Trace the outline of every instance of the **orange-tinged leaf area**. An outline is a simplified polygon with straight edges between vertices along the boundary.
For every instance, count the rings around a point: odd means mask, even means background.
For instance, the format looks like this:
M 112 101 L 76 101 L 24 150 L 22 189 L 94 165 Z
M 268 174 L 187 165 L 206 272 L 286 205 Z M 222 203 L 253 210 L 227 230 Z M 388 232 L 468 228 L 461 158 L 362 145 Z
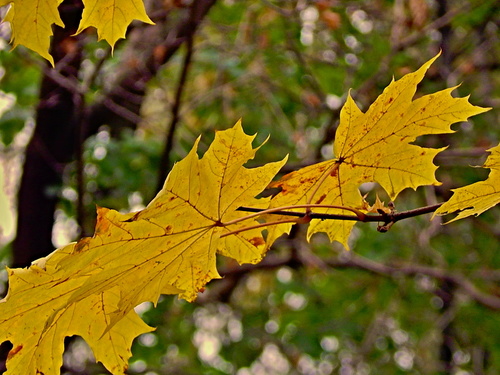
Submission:
M 483 167 L 491 170 L 488 178 L 484 181 L 477 182 L 470 185 L 458 188 L 453 190 L 453 196 L 436 211 L 434 215 L 444 215 L 459 211 L 458 215 L 453 219 L 448 222 L 450 222 L 473 215 L 477 216 L 494 206 L 500 203 L 500 144 L 488 150 L 491 154 L 487 159 Z
M 9 270 L 9 293 L 0 303 L 0 342 L 10 340 L 15 348 L 7 362 L 8 374 L 59 374 L 64 336 L 80 335 L 88 342 L 96 357 L 114 374 L 123 374 L 126 369 L 132 340 L 140 334 L 152 330 L 136 314 L 132 308 L 145 301 L 156 303 L 160 294 L 177 294 L 191 302 L 208 281 L 219 276 L 215 263 L 216 253 L 234 258 L 241 263 L 255 263 L 260 261 L 266 252 L 265 242 L 260 229 L 247 230 L 220 238 L 224 234 L 259 223 L 253 219 L 238 221 L 247 214 L 236 210 L 239 206 L 268 207 L 269 199 L 254 199 L 268 184 L 286 160 L 250 169 L 242 167 L 258 151 L 251 146 L 254 137 L 245 135 L 239 122 L 232 129 L 217 132 L 213 143 L 201 159 L 196 154 L 197 143 L 186 157 L 175 165 L 168 177 L 163 188 L 148 206 L 140 212 L 124 214 L 105 208 L 98 208 L 98 218 L 94 236 L 69 245 L 34 263 L 30 268 Z
M 291 205 L 314 204 L 335 205 L 363 210 L 366 206 L 357 186 L 351 185 L 338 172 L 336 160 L 331 160 L 309 166 L 288 174 L 278 181 L 272 183 L 271 187 L 282 189 L 271 201 L 271 208 Z M 326 227 L 331 240 L 338 241 L 348 248 L 347 240 L 356 221 L 331 221 L 311 220 L 308 231 L 308 240 L 317 228 Z M 271 226 L 268 230 L 267 244 L 269 248 L 275 240 L 284 233 L 289 233 L 293 223 L 288 223 Z M 352 215 L 352 211 L 330 208 L 313 208 L 314 212 L 323 213 L 330 213 L 346 215 Z M 274 215 L 267 220 L 272 221 L 279 219 Z M 327 176 L 328 182 L 320 176 Z M 281 219 L 288 220 L 287 216 Z
M 424 148 L 411 143 L 419 136 L 431 134 L 450 133 L 452 124 L 489 110 L 471 105 L 466 98 L 452 98 L 453 87 L 413 100 L 417 87 L 437 55 L 415 72 L 406 75 L 397 81 L 393 80 L 365 113 L 359 109 L 350 94 L 341 111 L 341 116 L 334 143 L 334 151 L 335 159 L 313 165 L 291 173 L 271 186 L 283 189 L 272 201 L 271 207 L 289 206 L 293 204 L 316 203 L 355 208 L 361 210 L 366 206 L 358 190 L 360 185 L 367 182 L 378 182 L 393 201 L 404 188 L 416 188 L 423 185 L 438 185 L 435 175 L 436 167 L 433 163 L 434 156 L 445 148 L 437 149 Z M 338 241 L 347 247 L 347 239 L 355 222 L 337 222 L 312 220 L 308 232 L 308 237 L 317 232 L 326 232 L 332 241 Z M 290 224 L 277 225 L 270 230 L 270 243 L 282 234 L 289 232 Z M 319 213 L 348 214 L 349 212 L 335 208 L 313 209 Z
M 52 24 L 65 27 L 59 15 L 58 6 L 64 0 L 0 0 L 0 7 L 10 4 L 11 6 L 4 20 L 11 24 L 13 46 L 22 45 L 36 52 L 49 61 L 54 65 L 53 57 L 49 54 L 50 38 L 52 34 Z M 134 19 L 147 23 L 153 23 L 146 13 L 143 0 L 84 0 L 84 10 L 79 26 L 78 33 L 91 26 L 96 28 L 100 39 L 105 39 L 112 47 L 119 38 L 125 38 L 125 33 L 127 28 Z

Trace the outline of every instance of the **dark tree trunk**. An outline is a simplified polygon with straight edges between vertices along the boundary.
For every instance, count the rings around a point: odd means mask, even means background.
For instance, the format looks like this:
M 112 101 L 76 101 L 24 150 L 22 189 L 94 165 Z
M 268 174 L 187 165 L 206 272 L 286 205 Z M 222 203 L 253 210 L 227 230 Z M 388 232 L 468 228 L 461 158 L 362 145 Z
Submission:
M 73 93 L 62 87 L 45 74 L 42 80 L 36 118 L 36 124 L 33 136 L 26 150 L 25 161 L 18 196 L 18 212 L 17 235 L 13 244 L 13 267 L 27 267 L 33 260 L 48 255 L 53 249 L 51 238 L 55 207 L 58 200 L 58 189 L 61 183 L 64 166 L 72 159 L 75 145 L 75 123 Z M 55 27 L 51 50 L 56 66 L 62 66 L 60 73 L 69 79 L 76 78 L 81 62 L 80 47 L 76 38 L 71 36 L 76 32 L 83 8 L 81 1 L 67 0 L 60 5 L 61 17 L 67 28 Z
M 442 323 L 442 339 L 439 356 L 442 368 L 441 370 L 443 374 L 450 374 L 454 373 L 453 356 L 455 349 L 455 335 L 453 321 L 453 311 L 456 285 L 448 280 L 443 280 L 440 285 L 437 294 L 443 302 L 441 309 Z

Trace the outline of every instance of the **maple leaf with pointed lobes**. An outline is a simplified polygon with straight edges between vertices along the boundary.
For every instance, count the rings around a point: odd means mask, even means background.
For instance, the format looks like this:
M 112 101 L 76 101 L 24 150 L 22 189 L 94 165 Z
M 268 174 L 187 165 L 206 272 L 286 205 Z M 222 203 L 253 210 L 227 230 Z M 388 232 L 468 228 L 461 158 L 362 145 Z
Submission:
M 81 33 L 85 29 L 92 26 L 97 29 L 99 40 L 105 40 L 113 47 L 117 40 L 125 37 L 126 29 L 134 19 L 150 24 L 154 24 L 148 16 L 145 10 L 143 0 L 83 0 L 84 8 L 82 18 L 77 33 Z
M 0 0 L 0 7 L 11 4 L 9 11 L 5 17 L 4 21 L 10 23 L 12 32 L 11 40 L 14 49 L 17 45 L 22 45 L 36 52 L 49 61 L 54 65 L 53 57 L 49 54 L 50 38 L 52 34 L 52 24 L 65 27 L 59 15 L 58 8 L 59 4 L 64 0 Z
M 413 100 L 417 86 L 438 54 L 415 72 L 406 75 L 397 81 L 393 80 L 365 113 L 358 108 L 350 94 L 341 111 L 340 122 L 334 143 L 335 159 L 316 164 L 291 173 L 270 186 L 282 189 L 273 199 L 270 207 L 277 207 L 308 203 L 348 207 L 361 210 L 366 206 L 358 190 L 360 185 L 367 182 L 377 182 L 385 189 L 391 200 L 395 200 L 399 193 L 406 188 L 415 188 L 425 185 L 440 185 L 435 176 L 436 167 L 433 163 L 434 157 L 445 148 L 436 149 L 424 148 L 411 143 L 419 136 L 433 134 L 452 133 L 451 124 L 465 120 L 469 117 L 490 110 L 471 105 L 467 98 L 453 98 L 450 93 L 456 88 L 450 88 Z M 308 230 L 308 239 L 316 232 L 326 232 L 331 240 L 340 242 L 347 248 L 347 240 L 355 222 L 344 222 L 312 220 Z M 283 233 L 289 233 L 291 223 L 274 226 L 269 231 L 268 245 Z M 349 211 L 332 208 L 315 208 L 314 213 L 349 214 Z
M 92 295 L 72 304 L 67 303 L 68 297 L 83 284 L 85 277 L 74 273 L 74 269 L 60 269 L 58 262 L 65 257 L 71 257 L 74 251 L 75 244 L 71 244 L 40 260 L 28 269 L 9 269 L 9 291 L 4 300 L 0 301 L 0 342 L 8 340 L 14 345 L 8 357 L 6 375 L 33 375 L 37 374 L 58 375 L 62 364 L 62 356 L 64 349 L 64 337 L 78 335 L 85 339 L 92 349 L 96 358 L 101 362 L 114 374 L 124 374 L 127 366 L 127 361 L 131 354 L 130 348 L 134 338 L 143 333 L 154 330 L 144 323 L 133 310 L 127 312 L 124 317 L 109 329 L 109 314 L 113 313 L 118 307 L 120 293 L 116 288 L 105 293 Z
M 489 176 L 486 180 L 452 190 L 455 194 L 435 212 L 433 217 L 436 215 L 444 215 L 459 211 L 458 215 L 453 219 L 448 222 L 449 223 L 472 215 L 477 216 L 494 206 L 500 203 L 500 144 L 488 150 L 491 153 L 482 167 L 491 169 Z
M 98 217 L 94 236 L 67 246 L 38 261 L 28 269 L 9 270 L 9 293 L 0 304 L 0 342 L 10 340 L 14 347 L 7 363 L 8 374 L 32 375 L 36 373 L 59 374 L 64 336 L 80 335 L 88 342 L 98 360 L 115 374 L 124 374 L 130 354 L 130 344 L 135 336 L 151 330 L 138 316 L 132 308 L 145 301 L 156 303 L 160 294 L 177 294 L 191 302 L 208 281 L 219 276 L 216 267 L 215 258 L 217 253 L 233 258 L 240 263 L 258 263 L 263 257 L 266 250 L 260 227 L 238 232 L 238 230 L 258 224 L 254 219 L 239 221 L 247 214 L 235 210 L 241 206 L 267 208 L 270 199 L 256 199 L 286 161 L 272 163 L 256 168 L 248 169 L 242 166 L 254 156 L 258 149 L 251 148 L 254 137 L 244 134 L 239 121 L 232 129 L 217 132 L 214 142 L 200 160 L 196 152 L 198 140 L 189 154 L 174 166 L 163 188 L 144 210 L 136 213 L 123 214 L 106 208 L 98 208 Z M 230 236 L 220 237 L 234 231 Z
M 334 205 L 353 208 L 362 211 L 367 207 L 359 191 L 357 186 L 350 184 L 343 175 L 338 176 L 338 172 L 335 168 L 336 160 L 329 160 L 309 166 L 288 174 L 270 185 L 271 188 L 278 188 L 282 190 L 272 199 L 270 208 L 308 204 L 317 204 Z M 338 241 L 348 248 L 347 240 L 356 221 L 341 220 L 330 223 L 329 233 L 330 239 Z M 289 233 L 294 223 L 287 223 L 268 227 L 267 246 L 270 247 L 276 239 L 285 233 Z M 314 208 L 312 212 L 331 213 L 343 215 L 353 215 L 352 211 L 337 209 Z M 266 220 L 272 222 L 282 220 L 290 220 L 287 216 L 267 215 Z M 314 219 L 310 223 L 307 237 L 309 241 L 313 233 L 311 228 L 321 221 Z M 326 174 L 331 177 L 327 184 L 320 178 Z M 312 195 L 317 198 L 311 200 Z
M 21 44 L 36 52 L 46 59 L 54 66 L 54 60 L 49 53 L 50 39 L 52 34 L 52 24 L 65 27 L 59 15 L 58 7 L 64 0 L 0 0 L 0 7 L 12 4 L 4 20 L 11 24 L 13 48 Z M 84 8 L 77 34 L 81 32 L 88 27 L 92 26 L 97 29 L 99 40 L 104 39 L 113 47 L 117 40 L 124 37 L 127 28 L 134 19 L 147 23 L 154 24 L 147 15 L 142 0 L 84 0 Z

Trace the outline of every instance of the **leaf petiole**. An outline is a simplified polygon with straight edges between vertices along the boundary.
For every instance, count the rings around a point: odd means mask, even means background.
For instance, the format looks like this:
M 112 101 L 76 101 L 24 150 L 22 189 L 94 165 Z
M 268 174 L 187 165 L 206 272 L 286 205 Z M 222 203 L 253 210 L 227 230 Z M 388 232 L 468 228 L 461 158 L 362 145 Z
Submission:
M 239 229 L 222 234 L 220 237 L 221 238 L 231 235 L 237 234 L 246 231 L 254 229 L 262 228 L 267 227 L 272 225 L 276 225 L 286 223 L 299 223 L 304 218 L 298 218 L 296 219 L 292 219 L 280 221 L 268 222 L 255 225 L 247 227 L 239 228 Z
M 260 216 L 266 214 L 281 214 L 278 212 L 300 208 L 307 208 L 305 213 L 300 212 L 288 211 L 287 212 L 292 214 L 306 216 L 311 213 L 311 208 L 326 208 L 339 209 L 353 212 L 357 217 L 359 221 L 364 221 L 366 214 L 354 208 L 333 205 L 311 204 L 303 204 L 301 205 L 294 205 L 284 206 L 267 209 L 252 208 L 242 207 L 238 209 L 242 211 L 246 211 L 259 210 L 252 214 L 223 223 L 224 226 L 232 225 L 237 223 L 243 221 Z

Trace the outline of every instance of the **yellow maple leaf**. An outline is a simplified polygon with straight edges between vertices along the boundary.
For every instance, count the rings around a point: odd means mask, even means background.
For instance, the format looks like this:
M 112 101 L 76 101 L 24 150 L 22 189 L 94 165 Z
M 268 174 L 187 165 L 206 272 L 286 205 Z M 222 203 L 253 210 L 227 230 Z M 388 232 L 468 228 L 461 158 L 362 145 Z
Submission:
M 477 216 L 494 206 L 500 203 L 500 144 L 488 150 L 491 153 L 482 167 L 491 169 L 489 176 L 486 180 L 452 190 L 454 192 L 453 196 L 438 209 L 434 215 L 444 215 L 455 212 L 460 211 L 456 217 L 447 223 L 473 215 Z
M 59 15 L 58 6 L 64 0 L 0 0 L 0 7 L 10 4 L 11 6 L 4 20 L 12 25 L 12 41 L 14 49 L 18 45 L 22 45 L 36 52 L 49 61 L 54 65 L 54 60 L 49 53 L 50 39 L 52 35 L 52 24 L 65 27 Z M 124 37 L 127 28 L 134 19 L 150 24 L 154 24 L 146 13 L 142 0 L 84 0 L 84 9 L 77 33 L 81 32 L 86 28 L 92 26 L 97 29 L 99 40 L 104 39 L 113 47 L 117 40 Z
M 216 253 L 234 258 L 240 263 L 257 263 L 265 254 L 265 242 L 259 228 L 238 232 L 239 229 L 251 227 L 259 223 L 253 219 L 242 221 L 246 214 L 235 210 L 241 206 L 267 207 L 269 200 L 253 198 L 264 189 L 286 160 L 251 169 L 242 166 L 259 150 L 251 147 L 253 137 L 245 135 L 239 122 L 231 129 L 216 133 L 215 140 L 200 160 L 196 152 L 198 141 L 186 158 L 175 165 L 168 177 L 162 190 L 144 210 L 136 213 L 123 214 L 106 208 L 98 208 L 98 217 L 94 236 L 67 246 L 38 261 L 29 268 L 9 270 L 9 293 L 0 303 L 0 342 L 10 340 L 14 347 L 7 364 L 8 374 L 59 374 L 64 336 L 80 335 L 88 342 L 98 360 L 115 374 L 124 374 L 130 354 L 130 344 L 135 336 L 151 330 L 136 314 L 132 308 L 145 301 L 156 302 L 160 294 L 174 294 L 191 301 L 209 280 L 219 277 L 215 262 Z
M 114 374 L 123 374 L 127 365 L 127 361 L 131 354 L 130 347 L 135 336 L 153 330 L 141 320 L 133 310 L 129 312 L 108 331 L 109 321 L 108 315 L 116 310 L 120 292 L 114 290 L 98 295 L 93 295 L 72 304 L 67 304 L 68 297 L 79 287 L 85 278 L 71 275 L 71 271 L 62 269 L 57 266 L 57 260 L 73 254 L 75 244 L 70 244 L 39 263 L 46 263 L 43 268 L 35 264 L 28 269 L 9 269 L 9 291 L 4 300 L 0 301 L 0 342 L 8 340 L 13 344 L 13 348 L 9 354 L 6 374 L 32 375 L 37 374 L 59 374 L 64 346 L 64 337 L 78 335 L 85 339 L 94 351 L 94 355 Z
M 65 27 L 59 15 L 58 6 L 64 0 L 0 0 L 0 7 L 11 4 L 4 21 L 10 23 L 12 32 L 11 40 L 14 49 L 17 45 L 22 45 L 36 52 L 49 61 L 54 65 L 53 57 L 48 53 L 50 44 L 50 38 L 52 35 L 52 24 Z
M 358 189 L 358 185 L 349 184 L 344 175 L 340 175 L 334 168 L 336 161 L 330 160 L 303 168 L 286 175 L 278 181 L 272 183 L 269 187 L 282 189 L 272 200 L 269 208 L 284 207 L 298 205 L 313 204 L 334 205 L 364 210 L 366 205 Z M 356 221 L 341 220 L 330 224 L 329 233 L 330 239 L 338 241 L 348 248 L 347 240 Z M 270 247 L 274 241 L 284 233 L 289 233 L 293 223 L 286 223 L 268 227 L 267 246 Z M 325 213 L 345 215 L 353 215 L 352 211 L 329 208 L 314 208 L 313 211 L 317 213 Z M 307 236 L 308 240 L 315 233 L 314 228 L 323 221 L 314 219 L 310 223 Z M 290 220 L 285 216 L 269 215 L 266 219 L 271 222 L 278 220 Z M 328 176 L 328 182 L 322 176 Z M 317 198 L 311 200 L 312 195 Z
M 489 110 L 471 105 L 467 98 L 452 98 L 451 93 L 455 88 L 450 88 L 413 100 L 417 86 L 438 54 L 415 72 L 408 74 L 396 81 L 392 81 L 365 113 L 358 108 L 350 94 L 341 111 L 340 122 L 334 143 L 335 159 L 313 165 L 291 173 L 271 186 L 283 189 L 272 201 L 271 207 L 276 207 L 307 203 L 348 207 L 361 210 L 366 206 L 358 190 L 359 186 L 366 182 L 377 182 L 383 187 L 393 201 L 404 188 L 416 188 L 423 185 L 438 185 L 435 175 L 436 167 L 433 163 L 433 157 L 443 149 L 424 148 L 412 143 L 418 136 L 453 132 L 450 124 L 465 120 L 469 117 Z M 337 222 L 312 220 L 308 230 L 308 238 L 316 232 L 326 232 L 332 241 L 338 241 L 347 247 L 347 239 L 355 222 Z M 269 243 L 282 234 L 289 232 L 291 224 L 282 224 L 269 229 Z M 353 213 L 337 208 L 313 208 L 316 213 L 345 214 Z
M 394 211 L 391 209 L 391 207 L 387 207 L 384 202 L 380 200 L 380 199 L 377 193 L 376 198 L 376 199 L 373 205 L 366 204 L 366 205 L 365 209 L 367 213 L 384 213 L 388 214 Z
M 84 8 L 81 21 L 78 29 L 77 34 L 81 32 L 88 27 L 96 27 L 98 34 L 98 40 L 104 39 L 113 47 L 117 40 L 121 38 L 125 38 L 126 29 L 133 20 L 138 20 L 146 23 L 153 24 L 153 23 L 146 13 L 143 0 L 83 0 Z

